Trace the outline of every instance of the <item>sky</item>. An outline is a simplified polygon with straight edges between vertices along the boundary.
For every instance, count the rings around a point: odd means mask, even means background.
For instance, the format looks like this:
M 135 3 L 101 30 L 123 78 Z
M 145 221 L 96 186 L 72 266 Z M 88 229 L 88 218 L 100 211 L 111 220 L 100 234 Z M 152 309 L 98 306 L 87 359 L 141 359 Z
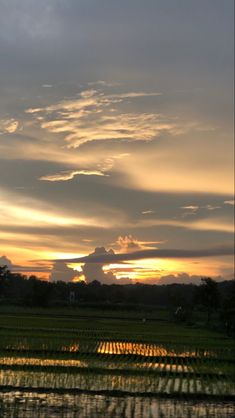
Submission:
M 11 270 L 36 275 L 46 280 L 85 281 L 99 280 L 103 283 L 131 283 L 140 281 L 147 283 L 196 282 L 205 275 L 221 280 L 233 278 L 233 214 L 234 210 L 233 107 L 233 1 L 209 0 L 118 0 L 0 0 L 0 264 L 7 264 Z

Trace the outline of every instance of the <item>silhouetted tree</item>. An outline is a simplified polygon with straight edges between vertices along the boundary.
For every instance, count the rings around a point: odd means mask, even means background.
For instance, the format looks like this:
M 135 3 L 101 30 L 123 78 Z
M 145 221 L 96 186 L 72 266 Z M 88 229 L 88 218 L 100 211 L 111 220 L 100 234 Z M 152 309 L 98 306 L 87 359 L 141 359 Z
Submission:
M 52 288 L 52 283 L 38 280 L 33 276 L 31 276 L 28 281 L 31 285 L 31 291 L 29 295 L 29 304 L 33 306 L 39 306 L 44 307 L 48 306 L 51 294 Z
M 2 298 L 7 297 L 9 287 L 10 287 L 11 282 L 12 274 L 6 265 L 2 266 L 0 266 L 0 297 Z
M 212 313 L 216 311 L 218 309 L 219 305 L 219 296 L 218 285 L 216 281 L 208 277 L 205 277 L 201 279 L 201 283 L 197 289 L 196 290 L 196 301 L 200 304 L 204 306 L 207 312 L 207 322 L 209 323 L 211 319 Z
M 220 317 L 222 321 L 224 327 L 225 327 L 227 335 L 229 336 L 235 333 L 235 282 L 233 279 L 229 287 L 229 291 L 226 295 L 222 302 L 221 307 Z

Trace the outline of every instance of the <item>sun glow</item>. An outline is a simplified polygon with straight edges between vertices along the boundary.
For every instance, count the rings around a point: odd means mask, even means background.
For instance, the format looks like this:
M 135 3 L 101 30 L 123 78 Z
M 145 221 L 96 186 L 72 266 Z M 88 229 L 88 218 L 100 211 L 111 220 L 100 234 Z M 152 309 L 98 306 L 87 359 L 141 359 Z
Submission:
M 151 283 L 156 282 L 164 276 L 177 276 L 187 272 L 190 276 L 212 276 L 210 275 L 217 276 L 221 274 L 221 266 L 226 269 L 231 263 L 231 256 L 224 257 L 223 261 L 212 258 L 195 260 L 185 259 L 148 259 L 132 261 L 124 264 L 111 264 L 103 267 L 105 272 L 111 272 L 115 275 L 117 279 L 129 278 L 134 282 L 142 281 L 140 282 Z
M 157 259 L 146 259 L 142 260 L 132 261 L 124 264 L 111 264 L 103 268 L 106 272 L 110 271 L 114 273 L 118 280 L 127 277 L 133 280 L 142 280 L 146 281 L 149 279 L 155 279 L 160 278 L 160 276 L 167 273 L 172 274 L 176 272 L 176 271 L 180 271 L 180 266 L 178 261 L 165 259 L 163 260 Z

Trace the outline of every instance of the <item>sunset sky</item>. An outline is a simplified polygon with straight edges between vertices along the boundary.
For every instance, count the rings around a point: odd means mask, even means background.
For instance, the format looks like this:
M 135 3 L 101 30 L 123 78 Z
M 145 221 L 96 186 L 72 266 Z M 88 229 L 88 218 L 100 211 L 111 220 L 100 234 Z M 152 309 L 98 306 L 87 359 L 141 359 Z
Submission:
M 234 210 L 233 155 L 233 1 L 206 0 L 0 0 L 0 264 L 8 264 L 12 270 L 36 275 L 51 280 L 99 280 L 105 283 L 127 283 L 132 280 L 153 283 L 168 283 L 174 281 L 195 282 L 202 276 L 210 276 L 221 280 L 233 278 L 233 214 Z

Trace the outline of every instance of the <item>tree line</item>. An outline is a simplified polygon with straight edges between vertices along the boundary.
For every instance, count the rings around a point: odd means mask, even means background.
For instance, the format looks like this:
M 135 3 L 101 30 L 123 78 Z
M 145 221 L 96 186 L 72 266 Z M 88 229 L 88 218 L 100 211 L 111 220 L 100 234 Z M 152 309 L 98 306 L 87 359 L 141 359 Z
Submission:
M 103 309 L 124 309 L 131 310 L 162 308 L 167 308 L 176 321 L 188 322 L 192 321 L 193 311 L 196 309 L 204 311 L 208 324 L 215 314 L 220 315 L 223 322 L 229 331 L 233 329 L 235 292 L 235 280 L 218 282 L 208 277 L 202 278 L 200 285 L 190 284 L 168 284 L 164 285 L 130 284 L 125 285 L 113 284 L 109 285 L 103 284 L 95 280 L 87 285 L 85 282 L 69 283 L 61 281 L 55 282 L 51 282 L 40 280 L 35 276 L 28 276 L 18 273 L 12 273 L 7 266 L 0 266 L 0 305 L 12 305 L 38 307 L 72 306 L 93 307 L 99 307 Z

